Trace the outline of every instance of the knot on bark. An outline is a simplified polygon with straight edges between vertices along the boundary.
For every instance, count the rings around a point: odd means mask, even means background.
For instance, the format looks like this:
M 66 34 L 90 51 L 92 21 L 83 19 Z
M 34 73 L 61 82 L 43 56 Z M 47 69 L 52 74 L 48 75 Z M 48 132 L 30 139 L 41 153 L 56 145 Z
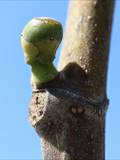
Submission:
M 84 86 L 86 86 L 87 78 L 87 76 L 82 69 L 77 66 L 79 65 L 73 64 L 69 64 L 64 70 L 59 73 L 55 79 L 42 85 L 43 86 L 34 86 L 37 88 L 33 88 L 32 100 L 31 101 L 29 109 L 29 119 L 33 127 L 35 127 L 37 132 L 40 136 L 51 135 L 55 135 L 62 134 L 63 130 L 63 129 L 71 120 L 75 121 L 82 118 L 89 119 L 97 120 L 101 118 L 106 112 L 106 108 L 108 100 L 107 101 L 106 97 L 101 101 L 96 101 L 83 92 Z M 80 87 L 78 90 L 77 85 L 78 80 L 80 83 Z M 74 82 L 76 78 L 76 83 L 74 83 Z
M 98 120 L 101 118 L 102 121 L 102 117 L 104 113 L 105 115 L 105 111 L 103 108 L 103 104 L 100 106 L 90 104 L 85 101 L 83 102 L 84 99 L 79 99 L 82 97 L 78 97 L 72 93 L 66 92 L 68 91 L 62 92 L 58 91 L 60 90 L 54 90 L 52 89 L 48 91 L 46 90 L 41 92 L 33 93 L 32 98 L 29 109 L 29 119 L 32 125 L 40 136 L 56 135 L 63 134 L 61 133 L 65 130 L 63 128 L 68 125 L 69 121 L 77 121 L 82 118 L 85 119 L 83 118 L 90 120 Z
M 47 91 L 41 92 L 33 93 L 32 98 L 29 109 L 29 119 L 33 127 L 35 127 L 37 132 L 40 136 L 61 134 L 61 133 L 63 129 L 63 125 L 65 117 L 63 116 L 65 115 L 67 110 L 69 110 L 69 104 L 65 103 L 62 99 L 58 99 L 54 96 L 49 94 L 49 92 Z M 64 107 L 66 104 L 66 109 L 64 109 Z M 60 105 L 62 106 L 59 106 Z

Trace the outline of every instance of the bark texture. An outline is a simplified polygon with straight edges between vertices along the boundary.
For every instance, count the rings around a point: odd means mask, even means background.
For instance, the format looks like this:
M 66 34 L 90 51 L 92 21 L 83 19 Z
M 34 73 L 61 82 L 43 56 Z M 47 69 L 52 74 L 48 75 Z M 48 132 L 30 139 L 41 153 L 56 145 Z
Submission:
M 67 23 L 65 38 L 59 65 L 59 68 L 62 69 L 69 63 L 71 62 L 75 62 L 85 71 L 88 76 L 89 81 L 90 85 L 94 85 L 93 86 L 92 88 L 91 86 L 86 88 L 89 93 L 90 97 L 91 97 L 96 100 L 101 100 L 106 95 L 104 95 L 106 91 L 106 78 L 108 61 L 108 57 L 111 28 L 113 9 L 113 5 L 114 1 L 112 0 L 78 0 L 74 0 L 70 2 L 69 11 L 69 15 Z
M 105 158 L 104 147 L 105 149 L 105 117 L 107 109 L 108 104 L 108 100 L 106 94 L 106 83 L 108 59 L 108 55 L 109 49 L 111 28 L 113 11 L 114 1 L 110 0 L 72 0 L 70 2 L 69 11 L 63 47 L 59 65 L 60 72 L 55 79 L 38 87 L 33 87 L 33 91 L 32 98 L 30 103 L 29 112 L 29 118 L 32 125 L 36 130 L 42 141 L 43 150 L 44 158 L 46 160 L 104 160 Z

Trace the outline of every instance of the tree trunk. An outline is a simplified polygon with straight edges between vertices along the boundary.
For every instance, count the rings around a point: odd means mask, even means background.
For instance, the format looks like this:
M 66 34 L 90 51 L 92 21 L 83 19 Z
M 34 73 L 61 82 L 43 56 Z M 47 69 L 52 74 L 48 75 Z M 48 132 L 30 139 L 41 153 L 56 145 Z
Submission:
M 108 61 L 108 57 L 113 10 L 114 4 L 114 0 L 72 0 L 70 2 L 68 18 L 67 22 L 66 31 L 64 39 L 64 45 L 62 50 L 62 54 L 60 59 L 59 68 L 61 70 L 58 75 L 55 79 L 45 84 L 40 88 L 33 88 L 33 92 L 31 101 L 30 106 L 30 110 L 29 118 L 33 127 L 35 128 L 42 141 L 43 151 L 45 160 L 105 160 L 105 117 L 107 109 L 108 104 L 108 100 L 106 94 L 106 82 Z

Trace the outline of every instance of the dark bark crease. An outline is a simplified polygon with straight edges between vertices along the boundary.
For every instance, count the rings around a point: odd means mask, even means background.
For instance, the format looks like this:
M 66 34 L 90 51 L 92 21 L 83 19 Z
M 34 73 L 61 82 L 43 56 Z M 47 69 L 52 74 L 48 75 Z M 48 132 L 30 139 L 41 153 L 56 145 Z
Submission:
M 101 107 L 105 108 L 104 104 L 103 102 L 102 106 L 96 107 L 92 110 L 82 105 L 73 99 L 74 96 L 72 94 L 67 97 L 64 93 L 59 95 L 59 88 L 57 91 L 48 87 L 45 92 L 41 92 L 33 93 L 33 95 L 30 107 L 30 120 L 33 125 L 36 129 L 37 133 L 41 136 L 44 150 L 44 159 L 47 160 L 81 160 L 85 159 L 90 160 L 104 160 L 104 148 L 103 150 L 104 144 L 104 126 L 105 110 L 101 110 Z M 44 102 L 42 101 L 44 96 Z M 36 98 L 38 102 L 36 104 Z
M 45 84 L 40 87 L 42 88 L 33 89 L 33 94 L 30 106 L 30 116 L 29 116 L 31 123 L 36 130 L 39 136 L 41 136 L 42 140 L 44 156 L 44 160 L 81 160 L 86 159 L 91 160 L 103 160 L 104 158 L 104 120 L 108 102 L 106 98 L 102 101 L 96 103 L 87 97 L 82 92 L 78 92 L 75 84 L 73 83 L 75 79 L 71 79 L 69 76 L 69 83 L 68 80 L 68 72 L 70 67 L 69 65 L 68 71 L 64 70 L 52 81 Z M 87 84 L 81 79 L 85 78 L 81 72 L 81 75 L 79 83 L 83 86 Z M 70 69 L 71 73 L 77 67 L 72 65 L 73 70 Z M 76 79 L 75 73 L 73 73 L 74 77 Z M 79 72 L 76 75 L 80 75 Z
M 84 5 L 88 5 L 90 8 L 89 16 L 92 16 L 92 20 L 87 22 L 86 27 L 92 29 L 87 29 L 85 30 L 83 24 L 77 24 L 77 29 L 82 29 L 78 32 L 83 32 L 85 36 L 85 34 L 91 34 L 85 37 L 87 43 L 89 52 L 85 52 L 84 44 L 82 49 L 80 49 L 81 45 L 78 45 L 78 49 L 71 49 L 72 44 L 73 40 L 71 36 L 75 36 L 70 34 L 70 38 L 68 40 L 68 32 L 72 33 L 72 28 L 68 28 L 66 33 L 65 46 L 63 50 L 62 59 L 66 59 L 64 62 L 60 62 L 62 70 L 55 79 L 48 83 L 44 84 L 40 87 L 33 88 L 33 92 L 29 110 L 29 118 L 32 125 L 36 130 L 36 131 L 40 137 L 41 135 L 44 157 L 45 160 L 104 160 L 105 158 L 104 148 L 105 148 L 104 141 L 105 143 L 105 118 L 108 102 L 106 95 L 106 79 L 109 47 L 111 26 L 113 9 L 113 0 L 94 0 L 96 3 L 93 8 L 92 5 L 93 1 L 88 1 L 84 1 Z M 91 44 L 95 39 L 96 35 L 99 39 L 99 41 L 93 45 Z M 76 56 L 74 60 L 74 53 L 82 58 L 80 62 Z M 76 44 L 81 44 L 81 40 L 76 42 Z M 79 13 L 83 14 L 85 8 Z M 93 27 L 95 23 L 98 27 Z M 69 54 L 73 55 L 70 58 Z M 82 5 L 82 1 L 79 1 Z M 82 67 L 84 63 L 85 67 Z M 87 3 L 89 2 L 89 6 Z M 79 17 L 80 15 L 76 15 Z

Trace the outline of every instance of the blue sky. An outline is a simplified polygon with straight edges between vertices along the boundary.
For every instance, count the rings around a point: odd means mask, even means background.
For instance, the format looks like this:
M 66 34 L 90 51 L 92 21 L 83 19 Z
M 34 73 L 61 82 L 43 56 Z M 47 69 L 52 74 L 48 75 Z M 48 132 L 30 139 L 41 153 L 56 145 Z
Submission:
M 7 159 L 15 160 L 20 159 L 41 159 L 42 157 L 41 153 L 40 140 L 34 130 L 31 126 L 28 121 L 28 106 L 31 95 L 30 76 L 30 67 L 25 64 L 22 50 L 20 44 L 20 35 L 24 26 L 28 21 L 34 17 L 43 16 L 48 16 L 60 20 L 64 27 L 67 13 L 68 0 L 33 1 L 24 1 L 0 1 L 0 57 L 0 97 L 0 160 Z M 109 109 L 107 114 L 106 129 L 106 159 L 112 159 L 110 160 L 120 159 L 120 125 L 119 127 L 120 119 L 120 111 L 119 102 L 120 96 L 119 92 L 120 86 L 120 75 L 119 71 L 120 65 L 120 56 L 119 52 L 120 48 L 120 1 L 116 0 L 116 5 L 115 9 L 113 29 L 112 34 L 110 54 L 109 64 L 108 79 L 108 85 L 107 90 L 110 101 Z M 61 47 L 57 51 L 57 57 L 54 64 L 57 64 Z

